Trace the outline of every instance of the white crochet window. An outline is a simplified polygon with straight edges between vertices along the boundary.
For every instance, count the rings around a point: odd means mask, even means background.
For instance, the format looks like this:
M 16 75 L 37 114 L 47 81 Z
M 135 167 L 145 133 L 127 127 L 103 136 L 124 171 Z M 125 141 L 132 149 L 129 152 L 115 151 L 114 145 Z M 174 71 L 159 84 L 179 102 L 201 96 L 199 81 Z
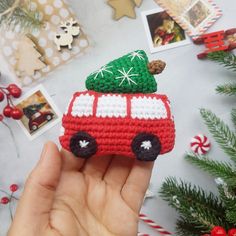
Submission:
M 123 118 L 127 116 L 127 104 L 126 97 L 122 97 L 121 95 L 102 95 L 102 96 L 98 98 L 97 111 L 97 112 L 96 116 L 99 117 L 121 117 Z
M 167 112 L 164 104 L 162 100 L 160 99 L 148 97 L 133 97 L 131 100 L 131 116 L 132 118 L 145 119 L 163 119 L 167 118 Z
M 73 105 L 71 115 L 75 117 L 81 117 L 85 116 L 87 117 L 93 115 L 93 104 L 95 97 L 92 95 L 86 94 L 82 94 L 79 96 L 75 98 Z

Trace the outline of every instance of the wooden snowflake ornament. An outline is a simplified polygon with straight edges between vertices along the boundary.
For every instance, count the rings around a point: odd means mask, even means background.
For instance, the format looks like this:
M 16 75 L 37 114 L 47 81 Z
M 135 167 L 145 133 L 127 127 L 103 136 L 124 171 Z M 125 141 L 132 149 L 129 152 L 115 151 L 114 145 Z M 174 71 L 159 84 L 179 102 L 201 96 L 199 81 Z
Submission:
M 115 154 L 137 159 L 143 161 L 154 161 L 159 154 L 163 154 L 169 152 L 173 149 L 175 140 L 175 128 L 168 98 L 164 95 L 156 94 L 157 86 L 155 79 L 151 71 L 157 74 L 162 72 L 165 67 L 165 63 L 161 61 L 157 61 L 149 63 L 146 53 L 141 50 L 137 50 L 113 61 L 102 67 L 88 76 L 86 83 L 88 91 L 78 92 L 74 94 L 64 115 L 62 125 L 62 132 L 60 137 L 60 141 L 63 148 L 71 152 L 77 157 L 87 159 L 94 155 L 106 155 Z
M 74 37 L 78 36 L 80 33 L 80 28 L 78 25 L 77 21 L 75 21 L 72 19 L 69 20 L 61 23 L 60 28 L 65 32 L 63 33 L 57 33 L 54 38 L 54 41 L 57 46 L 58 51 L 62 50 L 61 49 L 61 47 L 69 47 L 67 48 L 71 50 L 72 48 L 72 44 L 74 40 Z

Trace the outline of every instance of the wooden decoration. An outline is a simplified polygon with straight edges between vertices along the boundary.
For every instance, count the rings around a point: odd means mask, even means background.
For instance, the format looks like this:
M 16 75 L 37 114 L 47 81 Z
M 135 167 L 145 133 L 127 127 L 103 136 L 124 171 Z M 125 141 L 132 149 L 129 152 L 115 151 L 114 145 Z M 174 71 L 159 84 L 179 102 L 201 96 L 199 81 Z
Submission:
M 42 56 L 36 48 L 35 44 L 28 36 L 24 36 L 19 42 L 18 49 L 16 53 L 15 57 L 17 61 L 16 66 L 15 66 L 19 76 L 23 74 L 25 75 L 32 76 L 34 75 L 36 71 L 43 69 L 46 65 L 41 59 Z
M 59 33 L 55 35 L 54 41 L 57 46 L 58 51 L 62 50 L 61 49 L 61 47 L 67 47 L 71 50 L 72 49 L 72 45 L 74 38 L 80 34 L 80 27 L 77 25 L 78 23 L 72 19 L 68 20 L 70 21 L 63 22 L 61 23 L 60 28 L 64 30 L 64 33 Z
M 136 6 L 140 7 L 142 3 L 143 0 L 133 0 L 136 5 Z
M 126 16 L 130 18 L 136 18 L 135 7 L 135 2 L 132 0 L 109 0 L 108 3 L 113 9 L 114 7 L 115 12 L 114 19 L 117 20 L 118 20 L 123 17 Z

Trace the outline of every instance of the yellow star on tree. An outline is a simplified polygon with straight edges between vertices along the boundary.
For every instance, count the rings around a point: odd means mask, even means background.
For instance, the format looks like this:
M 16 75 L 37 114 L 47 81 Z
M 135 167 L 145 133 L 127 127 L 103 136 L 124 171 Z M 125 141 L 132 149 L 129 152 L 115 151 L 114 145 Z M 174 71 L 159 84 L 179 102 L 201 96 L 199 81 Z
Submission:
M 135 4 L 133 0 L 109 0 L 108 3 L 112 8 L 114 8 L 115 12 L 115 16 L 114 17 L 116 21 L 124 16 L 126 16 L 132 18 L 136 18 L 135 7 L 136 4 Z

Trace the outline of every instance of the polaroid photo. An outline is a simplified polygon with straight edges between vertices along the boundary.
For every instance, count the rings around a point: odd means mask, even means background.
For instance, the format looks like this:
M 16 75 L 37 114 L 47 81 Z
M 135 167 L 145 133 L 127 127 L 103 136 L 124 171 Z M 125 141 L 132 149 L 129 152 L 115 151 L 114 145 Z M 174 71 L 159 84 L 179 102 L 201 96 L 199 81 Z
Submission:
M 31 90 L 27 93 L 19 100 L 15 101 L 15 106 L 22 110 L 24 115 L 23 115 L 22 119 L 18 121 L 18 123 L 25 133 L 30 140 L 32 140 L 38 137 L 54 126 L 61 121 L 61 114 L 59 110 L 48 93 L 41 84 Z
M 202 1 L 200 0 L 196 2 L 184 13 L 184 19 L 190 24 L 193 29 L 198 28 L 210 15 L 211 17 L 212 12 L 208 6 L 206 5 L 205 1 Z
M 194 39 L 198 38 L 201 35 L 220 17 L 222 16 L 222 12 L 220 8 L 211 0 L 154 0 L 155 2 L 165 10 L 166 10 L 169 15 L 174 18 L 185 31 L 186 33 Z
M 151 53 L 153 53 L 173 48 L 190 44 L 191 42 L 190 38 L 186 35 L 185 31 L 168 15 L 166 11 L 160 8 L 158 8 L 148 11 L 142 12 L 142 16 L 143 22 L 149 45 Z

